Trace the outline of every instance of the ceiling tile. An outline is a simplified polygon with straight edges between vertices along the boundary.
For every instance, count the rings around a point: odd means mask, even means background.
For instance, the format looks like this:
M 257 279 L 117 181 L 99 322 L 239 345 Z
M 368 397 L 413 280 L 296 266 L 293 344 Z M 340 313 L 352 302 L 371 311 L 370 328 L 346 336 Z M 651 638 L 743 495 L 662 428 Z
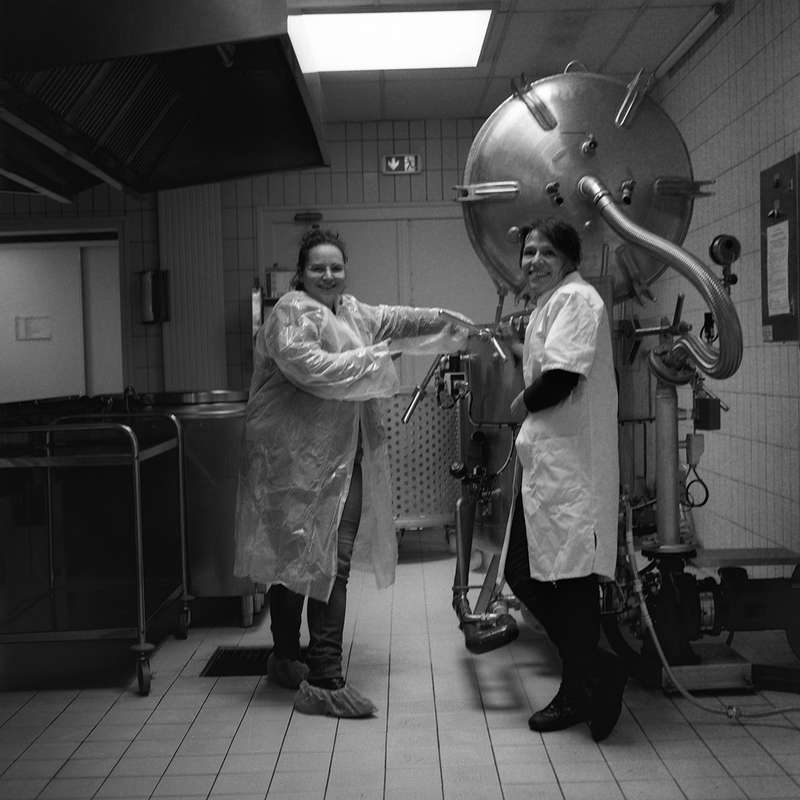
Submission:
M 377 81 L 327 81 L 324 77 L 321 81 L 324 99 L 323 114 L 325 122 L 335 122 L 382 119 L 380 85 Z
M 456 116 L 471 117 L 480 115 L 478 105 L 486 84 L 485 79 L 453 79 L 449 80 L 433 79 L 405 83 L 395 82 L 387 82 L 384 86 L 384 107 L 386 116 L 393 119 L 452 117 Z
M 623 46 L 616 49 L 605 64 L 604 72 L 634 72 L 643 67 L 653 72 L 663 60 L 690 31 L 705 14 L 707 10 L 705 6 L 701 8 L 655 8 L 647 10 L 637 19 L 626 37 Z
M 588 69 L 595 69 L 606 58 L 609 51 L 618 43 L 633 20 L 634 12 L 626 9 L 612 12 L 605 11 L 593 12 L 578 11 L 564 12 L 519 13 L 514 15 L 513 22 L 508 27 L 502 49 L 497 55 L 494 65 L 494 75 L 517 75 L 524 72 L 530 79 L 561 72 L 568 62 L 579 59 Z

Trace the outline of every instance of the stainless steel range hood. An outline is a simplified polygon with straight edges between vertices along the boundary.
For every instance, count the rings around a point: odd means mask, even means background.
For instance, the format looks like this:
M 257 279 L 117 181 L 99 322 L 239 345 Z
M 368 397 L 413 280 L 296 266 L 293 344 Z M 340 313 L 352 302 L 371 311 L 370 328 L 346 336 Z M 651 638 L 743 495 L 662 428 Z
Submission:
M 67 203 L 79 192 L 101 182 L 135 193 L 200 184 L 281 170 L 325 166 L 328 162 L 315 111 L 286 32 L 286 0 L 30 0 L 2 3 L 0 22 L 0 190 L 38 193 Z

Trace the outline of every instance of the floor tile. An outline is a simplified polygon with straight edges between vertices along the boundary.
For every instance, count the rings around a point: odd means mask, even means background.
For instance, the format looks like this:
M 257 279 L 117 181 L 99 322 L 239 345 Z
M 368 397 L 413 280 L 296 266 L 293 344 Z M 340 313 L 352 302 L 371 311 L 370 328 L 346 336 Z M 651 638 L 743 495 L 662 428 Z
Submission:
M 629 681 L 620 720 L 611 736 L 601 744 L 593 743 L 586 724 L 544 735 L 528 730 L 530 710 L 550 700 L 559 683 L 559 660 L 544 635 L 519 616 L 520 636 L 513 644 L 479 656 L 469 653 L 450 605 L 454 563 L 441 532 L 405 536 L 395 587 L 378 592 L 371 577 L 355 571 L 351 577 L 345 633 L 347 676 L 371 695 L 380 709 L 373 719 L 343 720 L 298 714 L 292 707 L 293 693 L 277 689 L 261 677 L 205 678 L 198 674 L 218 645 L 270 645 L 268 613 L 257 616 L 254 626 L 193 627 L 187 640 L 164 639 L 152 656 L 154 679 L 150 695 L 139 697 L 136 686 L 58 691 L 0 692 L 0 799 L 5 800 L 158 800 L 532 800 L 771 800 L 800 797 L 800 714 L 759 716 L 776 708 L 800 705 L 795 695 L 769 691 L 742 696 L 704 695 L 696 704 Z M 713 712 L 733 703 L 741 710 L 741 722 Z

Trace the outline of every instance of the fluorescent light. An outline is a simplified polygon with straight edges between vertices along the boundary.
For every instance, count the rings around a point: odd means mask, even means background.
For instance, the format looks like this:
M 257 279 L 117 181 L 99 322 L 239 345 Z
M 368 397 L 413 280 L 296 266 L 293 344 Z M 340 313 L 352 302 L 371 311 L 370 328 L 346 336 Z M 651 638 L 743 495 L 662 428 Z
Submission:
M 477 66 L 492 10 L 392 12 L 290 15 L 288 19 L 288 31 L 301 68 L 304 73 L 314 72 L 469 67 Z
M 658 80 L 676 67 L 677 65 L 698 41 L 718 20 L 722 14 L 722 7 L 720 3 L 715 3 L 709 10 L 665 58 L 659 65 L 653 74 L 653 79 Z

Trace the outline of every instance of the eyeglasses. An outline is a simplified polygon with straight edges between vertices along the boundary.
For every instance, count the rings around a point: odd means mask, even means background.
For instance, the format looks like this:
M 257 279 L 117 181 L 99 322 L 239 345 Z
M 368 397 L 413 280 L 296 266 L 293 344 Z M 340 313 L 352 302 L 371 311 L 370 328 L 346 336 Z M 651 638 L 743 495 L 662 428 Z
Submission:
M 305 268 L 309 273 L 314 274 L 322 275 L 329 271 L 333 274 L 343 274 L 345 270 L 345 265 L 341 263 L 334 263 L 326 264 L 314 263 L 306 266 Z

